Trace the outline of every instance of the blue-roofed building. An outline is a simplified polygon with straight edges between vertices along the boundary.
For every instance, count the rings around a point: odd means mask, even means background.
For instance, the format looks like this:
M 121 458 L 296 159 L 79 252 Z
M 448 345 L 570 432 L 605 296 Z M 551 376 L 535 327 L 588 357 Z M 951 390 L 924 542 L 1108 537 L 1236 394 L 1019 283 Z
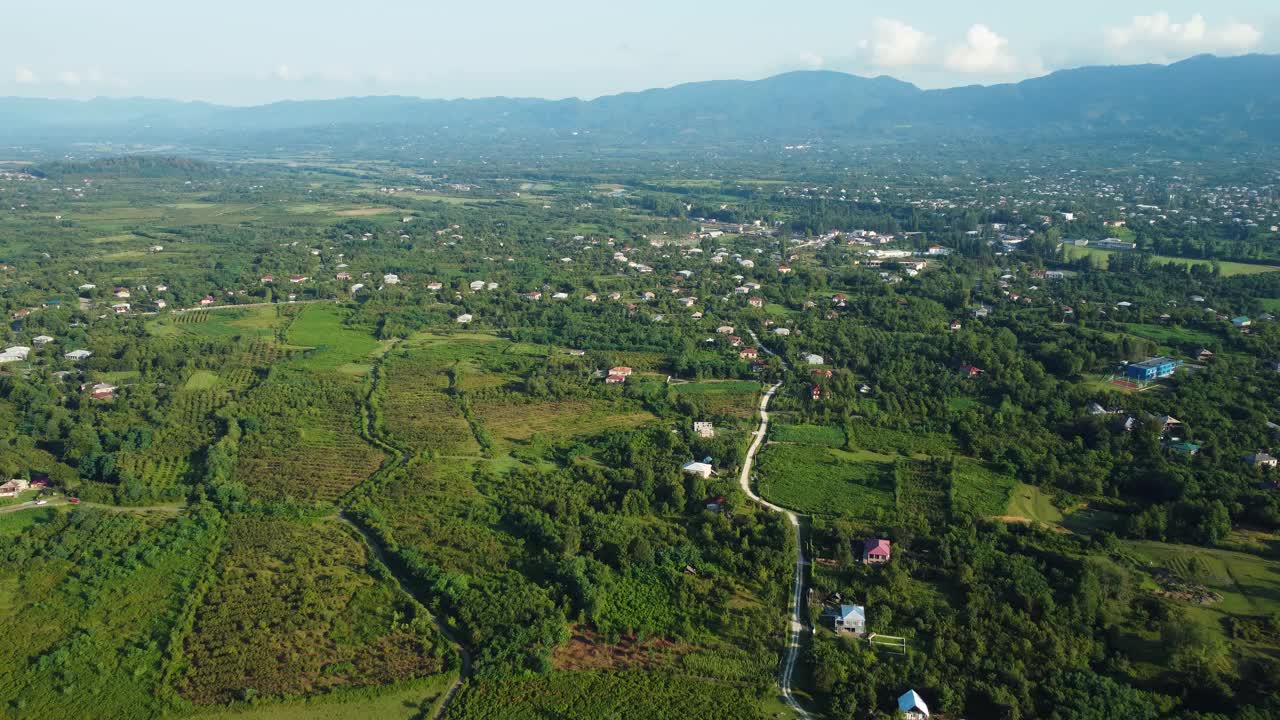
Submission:
M 842 604 L 833 619 L 833 625 L 837 632 L 848 632 L 860 637 L 866 634 L 866 615 L 864 606 Z
M 1174 373 L 1179 364 L 1176 360 L 1166 357 L 1157 357 L 1129 365 L 1126 370 L 1126 374 L 1129 378 L 1142 381 L 1148 381 L 1168 377 Z
M 898 699 L 898 709 L 901 714 L 909 720 L 927 720 L 930 716 L 930 712 L 923 698 L 915 690 L 909 690 Z

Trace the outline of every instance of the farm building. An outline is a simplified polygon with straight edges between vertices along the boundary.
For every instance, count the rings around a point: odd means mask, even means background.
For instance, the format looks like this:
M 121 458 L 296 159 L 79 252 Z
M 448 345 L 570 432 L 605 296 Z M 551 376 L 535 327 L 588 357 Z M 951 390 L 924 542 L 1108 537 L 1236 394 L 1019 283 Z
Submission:
M 871 538 L 864 541 L 863 564 L 880 564 L 887 563 L 891 557 L 891 542 L 886 539 Z
M 706 479 L 711 477 L 714 471 L 711 464 L 703 462 L 690 462 L 682 466 L 682 471 L 688 474 L 695 475 Z
M 1167 377 L 1173 374 L 1179 364 L 1176 360 L 1166 357 L 1154 357 L 1143 361 L 1129 365 L 1126 369 L 1126 376 L 1132 379 L 1147 381 Z
M 923 698 L 915 690 L 909 690 L 898 699 L 898 711 L 908 720 L 927 720 L 930 716 L 930 712 Z

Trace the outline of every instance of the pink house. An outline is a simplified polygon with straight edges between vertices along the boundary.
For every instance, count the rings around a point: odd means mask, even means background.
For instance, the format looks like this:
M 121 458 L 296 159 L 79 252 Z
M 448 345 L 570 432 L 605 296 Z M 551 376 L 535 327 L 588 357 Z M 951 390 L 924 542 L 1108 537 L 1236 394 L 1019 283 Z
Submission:
M 891 554 L 891 542 L 886 539 L 871 538 L 864 541 L 864 545 L 863 560 L 864 564 L 881 564 L 886 563 L 890 560 Z

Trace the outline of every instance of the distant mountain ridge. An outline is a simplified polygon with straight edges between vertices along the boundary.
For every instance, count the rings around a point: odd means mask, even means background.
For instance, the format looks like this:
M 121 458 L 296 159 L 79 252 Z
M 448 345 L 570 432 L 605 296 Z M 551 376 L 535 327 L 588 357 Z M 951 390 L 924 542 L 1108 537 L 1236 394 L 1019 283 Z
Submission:
M 850 139 L 889 137 L 909 139 L 1018 132 L 1076 136 L 1159 133 L 1266 142 L 1280 141 L 1280 54 L 1231 57 L 1199 56 L 1170 65 L 1088 67 L 1062 71 L 1013 84 L 928 90 L 888 77 L 868 78 L 831 71 L 799 71 L 755 81 L 709 81 L 602 97 L 590 101 L 501 98 L 442 100 L 389 96 L 282 102 L 243 108 L 204 103 L 146 99 L 97 99 L 88 101 L 0 98 L 0 142 L 53 137 L 124 141 L 179 139 L 355 126 L 382 126 L 483 136 L 510 133 L 553 136 L 586 133 L 617 142 L 689 139 L 706 142 L 751 139 L 801 141 L 811 138 Z

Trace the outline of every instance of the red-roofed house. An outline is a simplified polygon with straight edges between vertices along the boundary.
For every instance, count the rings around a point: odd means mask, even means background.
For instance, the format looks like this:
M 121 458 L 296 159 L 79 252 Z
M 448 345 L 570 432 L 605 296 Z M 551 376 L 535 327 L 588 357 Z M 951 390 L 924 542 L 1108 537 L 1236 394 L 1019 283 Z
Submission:
M 609 375 L 616 375 L 624 377 L 629 377 L 632 373 L 632 368 L 624 366 L 610 368 Z
M 627 376 L 618 374 L 611 374 L 606 377 L 605 382 L 607 384 L 621 384 L 625 383 Z
M 970 364 L 967 364 L 960 367 L 961 373 L 971 377 L 975 377 L 983 373 L 983 370 Z
M 758 357 L 758 352 L 756 348 L 745 348 L 739 351 L 740 358 L 745 359 L 753 359 Z
M 748 300 L 750 306 L 758 308 L 762 308 L 764 304 L 764 300 L 759 297 L 753 297 Z
M 891 542 L 886 539 L 871 538 L 864 541 L 864 545 L 863 560 L 864 564 L 881 564 L 886 563 L 890 560 L 891 554 Z

